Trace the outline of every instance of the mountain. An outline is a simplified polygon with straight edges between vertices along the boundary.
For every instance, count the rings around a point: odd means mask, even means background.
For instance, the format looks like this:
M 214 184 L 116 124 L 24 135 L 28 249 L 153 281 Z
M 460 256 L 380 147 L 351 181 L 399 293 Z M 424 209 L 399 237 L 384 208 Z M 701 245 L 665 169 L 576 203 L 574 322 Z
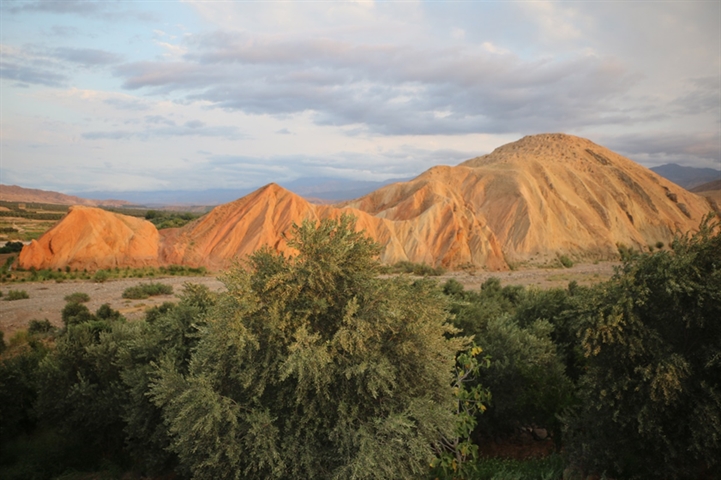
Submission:
M 588 140 L 563 134 L 544 134 L 527 137 L 454 167 L 444 166 L 433 167 L 412 180 L 388 185 L 357 199 L 334 205 L 316 205 L 277 185 L 271 184 L 235 201 L 217 207 L 206 215 L 180 228 L 160 231 L 156 260 L 158 264 L 204 265 L 214 270 L 227 267 L 235 258 L 242 257 L 265 245 L 280 251 L 288 251 L 286 237 L 292 224 L 350 213 L 357 217 L 357 228 L 364 230 L 383 247 L 381 262 L 390 263 L 406 260 L 454 268 L 474 266 L 497 271 L 521 264 L 548 264 L 564 254 L 576 259 L 617 258 L 618 244 L 640 248 L 660 242 L 668 243 L 676 233 L 695 229 L 711 207 L 706 199 L 689 192 L 634 162 Z M 46 268 L 30 259 L 54 257 L 50 254 L 33 253 L 38 249 L 50 249 L 83 239 L 62 234 L 57 227 L 21 251 L 20 264 L 24 267 Z M 119 266 L 134 256 L 120 252 L 116 257 Z M 73 229 L 87 229 L 82 224 Z
M 121 200 L 94 200 L 55 192 L 36 189 L 30 189 L 12 185 L 0 185 L 0 201 L 28 203 L 41 203 L 46 204 L 69 205 L 102 206 L 111 206 L 116 207 L 130 205 L 130 202 Z
M 709 168 L 703 168 L 687 167 L 674 164 L 666 164 L 656 167 L 652 167 L 651 170 L 663 177 L 670 180 L 678 185 L 690 190 L 699 185 L 716 180 L 721 179 L 721 170 Z
M 186 207 L 204 205 L 216 205 L 231 202 L 254 191 L 252 188 L 234 189 L 220 188 L 222 189 L 188 190 L 138 191 L 126 191 L 122 192 L 100 191 L 86 192 L 82 195 L 98 197 L 121 196 L 125 201 L 154 208 L 159 206 L 170 205 L 178 207 Z M 287 182 L 282 182 L 283 187 L 311 201 L 318 203 L 327 203 L 331 201 L 341 201 L 360 197 L 376 189 L 401 179 L 382 181 L 358 181 L 338 178 L 320 177 L 305 177 Z
M 92 270 L 121 266 L 137 267 L 148 266 L 158 266 L 158 254 L 160 235 L 154 225 L 146 220 L 110 212 L 99 208 L 80 206 L 72 206 L 63 220 L 48 231 L 38 241 L 34 240 L 21 251 L 19 261 L 21 266 L 40 268 L 61 268 L 68 267 L 81 270 L 85 268 Z
M 721 214 L 721 179 L 699 185 L 689 190 L 692 192 L 705 197 L 709 200 L 717 213 Z

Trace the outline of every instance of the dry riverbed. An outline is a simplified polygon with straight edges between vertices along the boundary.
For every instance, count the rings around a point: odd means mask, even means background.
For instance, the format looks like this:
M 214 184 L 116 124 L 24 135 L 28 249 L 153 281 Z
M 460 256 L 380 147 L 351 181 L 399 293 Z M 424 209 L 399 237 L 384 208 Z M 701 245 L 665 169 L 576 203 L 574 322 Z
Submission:
M 90 299 L 86 306 L 93 312 L 102 304 L 109 303 L 113 309 L 119 310 L 128 320 L 141 319 L 146 309 L 169 301 L 178 302 L 177 295 L 182 292 L 183 284 L 187 282 L 206 285 L 213 291 L 224 290 L 224 285 L 214 277 L 156 277 L 151 280 L 131 279 L 110 280 L 103 283 L 96 283 L 91 281 L 37 282 L 26 282 L 0 285 L 3 295 L 0 299 L 0 328 L 5 334 L 6 341 L 15 331 L 25 329 L 31 320 L 39 320 L 48 319 L 53 325 L 62 326 L 60 312 L 66 303 L 64 297 L 75 292 L 83 292 L 89 295 Z M 432 277 L 443 283 L 452 277 L 463 284 L 466 289 L 476 290 L 490 277 L 498 277 L 504 285 L 521 285 L 540 288 L 566 287 L 570 281 L 576 281 L 580 284 L 587 285 L 608 279 L 613 273 L 616 262 L 601 262 L 597 264 L 577 264 L 570 268 L 554 269 L 531 269 L 501 272 L 449 272 L 439 277 Z M 175 294 L 152 297 L 140 300 L 122 299 L 122 293 L 126 288 L 140 284 L 157 282 L 172 285 Z M 10 290 L 24 290 L 30 295 L 28 299 L 9 301 L 4 300 Z

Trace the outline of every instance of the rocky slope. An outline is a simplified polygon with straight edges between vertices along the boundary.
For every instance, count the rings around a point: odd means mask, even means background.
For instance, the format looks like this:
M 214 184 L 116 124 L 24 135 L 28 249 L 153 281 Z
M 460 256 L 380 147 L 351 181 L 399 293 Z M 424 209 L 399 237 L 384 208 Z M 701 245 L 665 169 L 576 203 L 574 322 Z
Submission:
M 634 162 L 588 140 L 564 134 L 544 134 L 531 136 L 498 148 L 490 154 L 469 160 L 455 167 L 434 167 L 410 182 L 388 186 L 359 199 L 346 204 L 380 217 L 396 220 L 421 220 L 430 211 L 442 209 L 444 221 L 436 222 L 432 229 L 442 228 L 456 232 L 455 246 L 463 245 L 466 238 L 483 238 L 500 243 L 505 260 L 512 263 L 528 262 L 543 263 L 558 255 L 592 258 L 602 258 L 616 255 L 618 243 L 641 248 L 659 241 L 667 243 L 677 231 L 684 232 L 697 227 L 702 217 L 710 208 L 706 200 L 683 189 Z M 441 263 L 452 265 L 460 262 L 447 258 Z
M 363 229 L 384 247 L 381 260 L 387 263 L 408 260 L 455 268 L 470 265 L 496 270 L 520 263 L 543 264 L 565 254 L 574 258 L 614 258 L 619 243 L 642 248 L 660 241 L 666 243 L 677 233 L 695 229 L 710 207 L 706 199 L 697 196 L 625 158 L 585 139 L 561 134 L 546 134 L 527 137 L 454 167 L 436 166 L 410 181 L 391 184 L 353 201 L 333 206 L 314 205 L 273 183 L 243 198 L 216 208 L 205 216 L 181 228 L 149 233 L 148 249 L 131 249 L 131 241 L 113 243 L 119 250 L 113 255 L 101 237 L 79 232 L 95 232 L 88 224 L 63 227 L 71 215 L 32 246 L 21 257 L 21 266 L 41 268 L 38 259 L 55 264 L 91 262 L 93 258 L 112 258 L 114 262 L 201 265 L 217 270 L 267 244 L 280 251 L 287 251 L 286 237 L 292 224 L 350 213 L 358 217 L 357 228 Z M 79 242 L 86 246 L 76 254 L 40 253 L 39 246 L 61 244 Z M 153 258 L 151 237 L 160 238 Z M 100 221 L 87 216 L 86 222 Z M 68 247 L 57 251 L 77 251 Z M 92 254 L 96 242 L 98 255 Z
M 19 258 L 19 265 L 24 268 L 56 268 L 87 269 L 91 270 L 115 267 L 126 267 L 157 266 L 160 236 L 154 225 L 146 220 L 110 212 L 98 208 L 79 206 L 73 206 L 64 218 L 38 240 L 34 240 L 21 251 Z

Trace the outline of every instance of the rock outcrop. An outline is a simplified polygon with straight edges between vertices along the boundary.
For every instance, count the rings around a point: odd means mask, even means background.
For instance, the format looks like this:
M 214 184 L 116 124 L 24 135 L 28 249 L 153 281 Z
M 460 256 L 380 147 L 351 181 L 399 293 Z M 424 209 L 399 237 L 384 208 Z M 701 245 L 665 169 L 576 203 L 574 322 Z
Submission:
M 159 232 L 152 223 L 142 219 L 110 212 L 95 207 L 73 206 L 65 217 L 38 240 L 24 247 L 19 256 L 19 265 L 26 269 L 66 268 L 94 270 L 100 268 L 158 266 Z
M 618 244 L 641 248 L 661 242 L 668 243 L 676 233 L 693 230 L 711 208 L 707 200 L 685 190 L 640 165 L 586 139 L 560 134 L 546 134 L 527 137 L 454 167 L 436 166 L 410 181 L 389 185 L 358 199 L 334 206 L 314 205 L 273 183 L 233 202 L 217 207 L 205 216 L 181 228 L 158 231 L 147 222 L 94 209 L 77 207 L 59 224 L 21 252 L 20 266 L 101 268 L 107 266 L 180 264 L 220 269 L 266 245 L 280 251 L 288 251 L 287 237 L 293 224 L 351 213 L 358 218 L 357 225 L 383 246 L 381 261 L 391 263 L 406 260 L 454 268 L 472 266 L 494 270 L 505 269 L 513 263 L 543 264 L 565 254 L 575 258 L 616 258 Z

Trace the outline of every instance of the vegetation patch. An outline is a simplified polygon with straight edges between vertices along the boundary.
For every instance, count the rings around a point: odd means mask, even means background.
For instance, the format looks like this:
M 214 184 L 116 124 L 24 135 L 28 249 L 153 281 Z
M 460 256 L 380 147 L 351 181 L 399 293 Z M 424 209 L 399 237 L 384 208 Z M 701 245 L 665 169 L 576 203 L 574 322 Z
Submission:
M 21 251 L 23 247 L 23 243 L 19 241 L 13 242 L 9 241 L 2 247 L 0 247 L 0 254 L 17 253 Z
M 145 299 L 151 296 L 168 295 L 173 294 L 173 289 L 170 285 L 159 283 L 149 283 L 147 284 L 142 284 L 125 289 L 122 295 L 122 298 L 131 299 Z
M 64 297 L 65 302 L 81 303 L 85 303 L 89 301 L 90 299 L 89 295 L 83 292 L 75 292 L 73 293 L 68 295 Z
M 424 263 L 416 263 L 408 261 L 402 261 L 392 265 L 385 265 L 380 268 L 380 274 L 410 274 L 420 276 L 439 276 L 446 272 L 443 267 L 433 267 Z
M 451 480 L 597 478 L 634 479 L 658 478 L 691 479 L 721 478 L 721 404 L 721 322 L 721 224 L 707 220 L 694 235 L 680 236 L 662 251 L 630 253 L 611 280 L 587 287 L 571 281 L 567 287 L 546 290 L 502 285 L 498 278 L 489 279 L 478 289 L 467 289 L 453 278 L 441 286 L 432 279 L 378 276 L 377 245 L 356 232 L 350 219 L 298 226 L 290 243 L 299 253 L 290 259 L 266 248 L 251 256 L 246 269 L 234 267 L 222 277 L 228 291 L 214 293 L 204 286 L 186 284 L 178 300 L 148 309 L 143 320 L 127 322 L 106 304 L 93 313 L 83 303 L 69 302 L 62 311 L 64 329 L 55 329 L 46 321 L 36 321 L 4 343 L 0 331 L 0 478 L 129 478 L 137 472 L 147 478 L 406 478 Z M 546 456 L 516 460 L 511 455 L 532 451 Z
M 25 290 L 10 290 L 7 294 L 3 299 L 6 301 L 12 301 L 17 300 L 26 299 L 30 298 L 28 294 Z

